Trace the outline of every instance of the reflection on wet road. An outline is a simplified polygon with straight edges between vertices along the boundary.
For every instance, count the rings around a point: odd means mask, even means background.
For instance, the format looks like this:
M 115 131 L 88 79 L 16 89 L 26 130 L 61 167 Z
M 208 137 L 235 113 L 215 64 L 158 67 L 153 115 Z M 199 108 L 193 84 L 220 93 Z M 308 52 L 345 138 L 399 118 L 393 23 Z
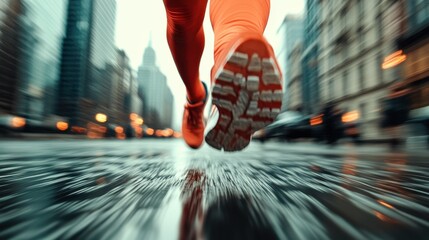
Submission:
M 226 154 L 206 148 L 196 151 L 186 148 L 181 141 L 28 141 L 24 142 L 1 142 L 0 153 L 0 239 L 247 239 L 427 239 L 429 231 L 429 159 L 416 159 L 402 154 L 390 154 L 374 157 L 362 157 L 352 153 L 328 156 L 293 153 L 289 153 L 278 145 L 266 147 L 253 143 L 248 150 L 240 153 Z

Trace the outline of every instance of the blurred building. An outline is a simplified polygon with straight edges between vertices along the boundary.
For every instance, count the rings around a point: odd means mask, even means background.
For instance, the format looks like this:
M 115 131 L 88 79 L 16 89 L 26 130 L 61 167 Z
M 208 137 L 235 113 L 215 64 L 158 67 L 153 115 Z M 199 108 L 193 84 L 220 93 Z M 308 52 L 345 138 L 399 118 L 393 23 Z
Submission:
M 110 92 L 110 99 L 111 99 L 108 113 L 111 118 L 111 122 L 121 125 L 127 124 L 130 120 L 130 114 L 134 113 L 142 117 L 143 109 L 141 97 L 138 94 L 138 82 L 133 71 L 131 67 L 130 62 L 128 57 L 124 51 L 117 49 L 117 60 L 116 64 L 114 68 L 112 68 L 113 72 L 113 77 Z
M 291 75 L 290 71 L 292 70 L 289 60 L 289 56 L 291 53 L 293 48 L 296 44 L 302 40 L 303 34 L 303 21 L 302 16 L 298 15 L 287 15 L 279 28 L 277 33 L 279 37 L 280 42 L 279 49 L 277 54 L 277 58 L 282 69 L 283 76 L 284 80 L 284 87 L 286 92 L 288 93 L 284 95 L 282 110 L 283 111 L 287 109 L 289 98 L 289 91 L 288 87 L 291 80 Z
M 66 0 L 22 0 L 24 8 L 21 18 L 21 38 L 19 44 L 21 51 L 19 66 L 20 71 L 19 78 L 19 93 L 17 101 L 17 113 L 27 118 L 37 120 L 44 120 L 54 111 L 55 91 L 59 73 L 60 66 L 61 44 L 65 31 L 66 10 L 67 4 Z
M 94 116 L 98 113 L 108 114 L 112 99 L 110 95 L 112 88 L 115 84 L 113 70 L 117 57 L 114 43 L 116 4 L 116 0 L 96 0 L 92 1 L 82 0 L 68 0 L 66 36 L 63 41 L 61 64 L 61 72 L 59 81 L 57 111 L 58 115 L 68 118 L 72 126 L 76 126 L 85 127 L 88 122 L 94 121 Z M 107 119 L 109 122 L 109 115 Z
M 318 72 L 319 66 L 318 60 L 319 50 L 319 38 L 320 32 L 319 28 L 320 24 L 320 5 L 331 1 L 307 0 L 306 5 L 306 13 L 304 21 L 303 50 L 302 48 L 302 91 L 303 111 L 307 113 L 313 113 L 319 110 L 320 106 L 319 81 L 319 76 Z
M 399 47 L 406 55 L 406 60 L 404 63 L 404 68 L 403 75 L 404 79 L 402 83 L 398 85 L 398 90 L 407 88 L 411 91 L 410 106 L 411 110 L 409 118 L 414 119 L 421 119 L 422 121 L 429 122 L 429 1 L 422 0 L 406 1 L 407 5 L 407 8 L 406 12 L 408 17 L 407 26 L 407 30 L 403 36 L 399 39 Z
M 124 105 L 122 111 L 126 114 L 127 118 L 131 113 L 135 113 L 142 117 L 143 111 L 142 99 L 138 91 L 139 87 L 135 72 L 133 70 L 130 65 L 129 59 L 123 50 L 117 50 L 120 57 L 120 64 L 122 72 L 123 86 L 124 94 L 123 105 Z
M 287 83 L 287 87 L 288 91 L 286 95 L 288 99 L 287 102 L 287 109 L 292 110 L 301 110 L 302 106 L 302 70 L 301 66 L 302 60 L 302 42 L 297 42 L 295 46 L 290 53 L 288 57 L 289 77 Z
M 145 124 L 150 127 L 157 129 L 170 128 L 172 127 L 173 107 L 174 102 L 172 93 L 167 84 L 167 79 L 156 64 L 156 54 L 151 45 L 151 40 L 145 50 L 142 63 L 139 68 L 137 77 L 138 79 L 140 91 L 143 96 L 143 116 L 145 120 Z
M 105 84 L 108 88 L 108 102 L 107 100 L 108 107 L 107 114 L 110 118 L 109 122 L 116 124 L 122 125 L 128 122 L 129 117 L 129 113 L 125 111 L 125 101 L 126 95 L 129 90 L 131 82 L 131 76 L 129 73 L 129 69 L 130 67 L 128 58 L 123 50 L 116 49 L 116 61 L 113 65 L 109 65 L 108 76 L 111 76 L 111 80 L 110 84 Z
M 22 53 L 19 43 L 22 35 L 22 28 L 20 20 L 20 17 L 24 10 L 23 4 L 21 0 L 2 0 L 0 3 L 0 114 L 16 114 L 19 82 L 19 71 L 20 57 Z
M 137 74 L 134 70 L 130 69 L 130 87 L 128 93 L 127 91 L 126 103 L 127 101 L 126 106 L 127 112 L 133 113 L 132 112 L 136 113 L 140 116 L 143 116 L 143 94 L 142 96 L 139 90 L 139 83 L 137 78 Z
M 362 137 L 366 139 L 377 139 L 383 136 L 383 132 L 380 128 L 380 100 L 388 94 L 387 87 L 396 81 L 400 81 L 399 68 L 395 67 L 383 70 L 382 66 L 384 58 L 396 50 L 395 40 L 399 35 L 402 21 L 401 10 L 402 6 L 400 1 L 383 0 L 379 1 L 363 0 L 351 1 L 333 0 L 331 1 L 323 1 L 319 4 L 321 9 L 320 38 L 320 52 L 318 60 L 320 70 L 319 75 L 321 87 L 321 99 L 323 104 L 330 103 L 336 104 L 344 111 L 358 111 L 360 116 L 359 121 L 361 125 Z

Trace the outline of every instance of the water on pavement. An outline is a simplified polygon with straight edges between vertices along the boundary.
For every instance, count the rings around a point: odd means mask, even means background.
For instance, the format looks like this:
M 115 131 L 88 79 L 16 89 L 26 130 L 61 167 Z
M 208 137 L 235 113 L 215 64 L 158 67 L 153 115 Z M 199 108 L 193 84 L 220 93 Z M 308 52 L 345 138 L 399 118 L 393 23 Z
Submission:
M 290 153 L 281 142 L 266 146 L 254 143 L 245 151 L 237 153 L 223 153 L 206 147 L 197 151 L 189 149 L 180 141 L 4 141 L 0 143 L 0 239 L 343 239 L 427 239 L 429 229 L 429 159 L 415 159 L 404 154 L 387 154 L 370 157 L 349 151 L 342 154 L 320 155 L 305 151 Z

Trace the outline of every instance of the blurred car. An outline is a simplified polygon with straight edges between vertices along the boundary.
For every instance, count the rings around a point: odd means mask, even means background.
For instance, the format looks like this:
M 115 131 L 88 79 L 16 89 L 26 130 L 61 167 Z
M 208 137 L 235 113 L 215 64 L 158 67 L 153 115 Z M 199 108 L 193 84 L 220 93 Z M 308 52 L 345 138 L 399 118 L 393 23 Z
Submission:
M 48 119 L 43 121 L 39 120 L 31 119 L 12 115 L 4 114 L 0 116 L 0 133 L 7 134 L 16 132 L 35 133 L 67 133 L 68 127 L 68 123 L 60 119 Z
M 27 123 L 26 119 L 21 117 L 8 114 L 0 114 L 0 133 L 6 134 L 11 132 L 22 131 L 26 125 Z
M 253 139 L 263 142 L 267 140 L 272 138 L 276 138 L 283 139 L 289 141 L 300 138 L 312 138 L 312 130 L 309 121 L 310 117 L 294 111 L 287 111 L 278 115 L 278 116 L 274 122 L 262 129 L 258 131 L 253 135 Z

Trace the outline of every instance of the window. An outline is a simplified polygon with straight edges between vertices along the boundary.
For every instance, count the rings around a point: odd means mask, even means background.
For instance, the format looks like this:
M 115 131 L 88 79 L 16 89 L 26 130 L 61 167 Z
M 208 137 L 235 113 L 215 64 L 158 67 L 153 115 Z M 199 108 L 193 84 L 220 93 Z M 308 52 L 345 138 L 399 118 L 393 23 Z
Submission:
M 424 22 L 425 22 L 425 21 L 428 17 L 426 11 L 426 9 L 424 8 L 420 9 L 418 9 L 417 16 L 417 23 L 420 24 Z
M 340 23 L 341 29 L 344 29 L 347 25 L 346 26 L 347 20 L 347 10 L 345 7 L 342 11 L 341 9 L 340 16 Z
M 364 30 L 362 30 L 361 35 L 362 38 L 361 47 L 362 50 L 365 49 L 366 45 L 366 36 L 367 32 Z
M 366 109 L 366 105 L 365 103 L 361 103 L 359 106 L 359 110 L 360 116 L 361 119 L 365 119 L 367 114 Z
M 334 64 L 334 57 L 333 52 L 330 52 L 329 57 L 329 70 L 331 70 L 333 68 Z
M 358 0 L 358 14 L 361 19 L 364 17 L 365 9 L 364 0 Z
M 376 61 L 377 74 L 378 82 L 381 83 L 383 82 L 383 70 L 381 66 L 383 62 L 383 58 L 381 53 L 380 52 L 377 56 Z
M 361 26 L 362 27 L 358 27 L 357 31 L 356 35 L 357 34 L 358 49 L 361 50 L 364 48 L 364 43 L 365 39 L 363 27 Z
M 427 1 L 421 0 L 417 0 L 416 3 L 416 8 L 417 24 L 419 25 L 428 20 L 429 18 L 429 5 Z
M 360 88 L 362 91 L 365 87 L 365 76 L 363 63 L 360 63 L 358 67 L 358 78 L 360 79 L 358 79 L 360 87 Z
M 348 72 L 346 69 L 343 73 L 343 89 L 344 95 L 345 97 L 348 93 Z
M 377 14 L 376 21 L 376 28 L 378 39 L 379 40 L 381 40 L 383 37 L 383 26 L 382 17 L 380 13 L 378 16 Z
M 343 57 L 342 55 L 342 59 L 345 61 L 348 60 L 349 56 L 349 49 L 348 45 L 344 45 L 344 47 L 342 48 L 342 52 L 341 50 Z
M 329 83 L 329 99 L 334 99 L 334 90 L 333 79 L 330 79 L 328 85 Z

